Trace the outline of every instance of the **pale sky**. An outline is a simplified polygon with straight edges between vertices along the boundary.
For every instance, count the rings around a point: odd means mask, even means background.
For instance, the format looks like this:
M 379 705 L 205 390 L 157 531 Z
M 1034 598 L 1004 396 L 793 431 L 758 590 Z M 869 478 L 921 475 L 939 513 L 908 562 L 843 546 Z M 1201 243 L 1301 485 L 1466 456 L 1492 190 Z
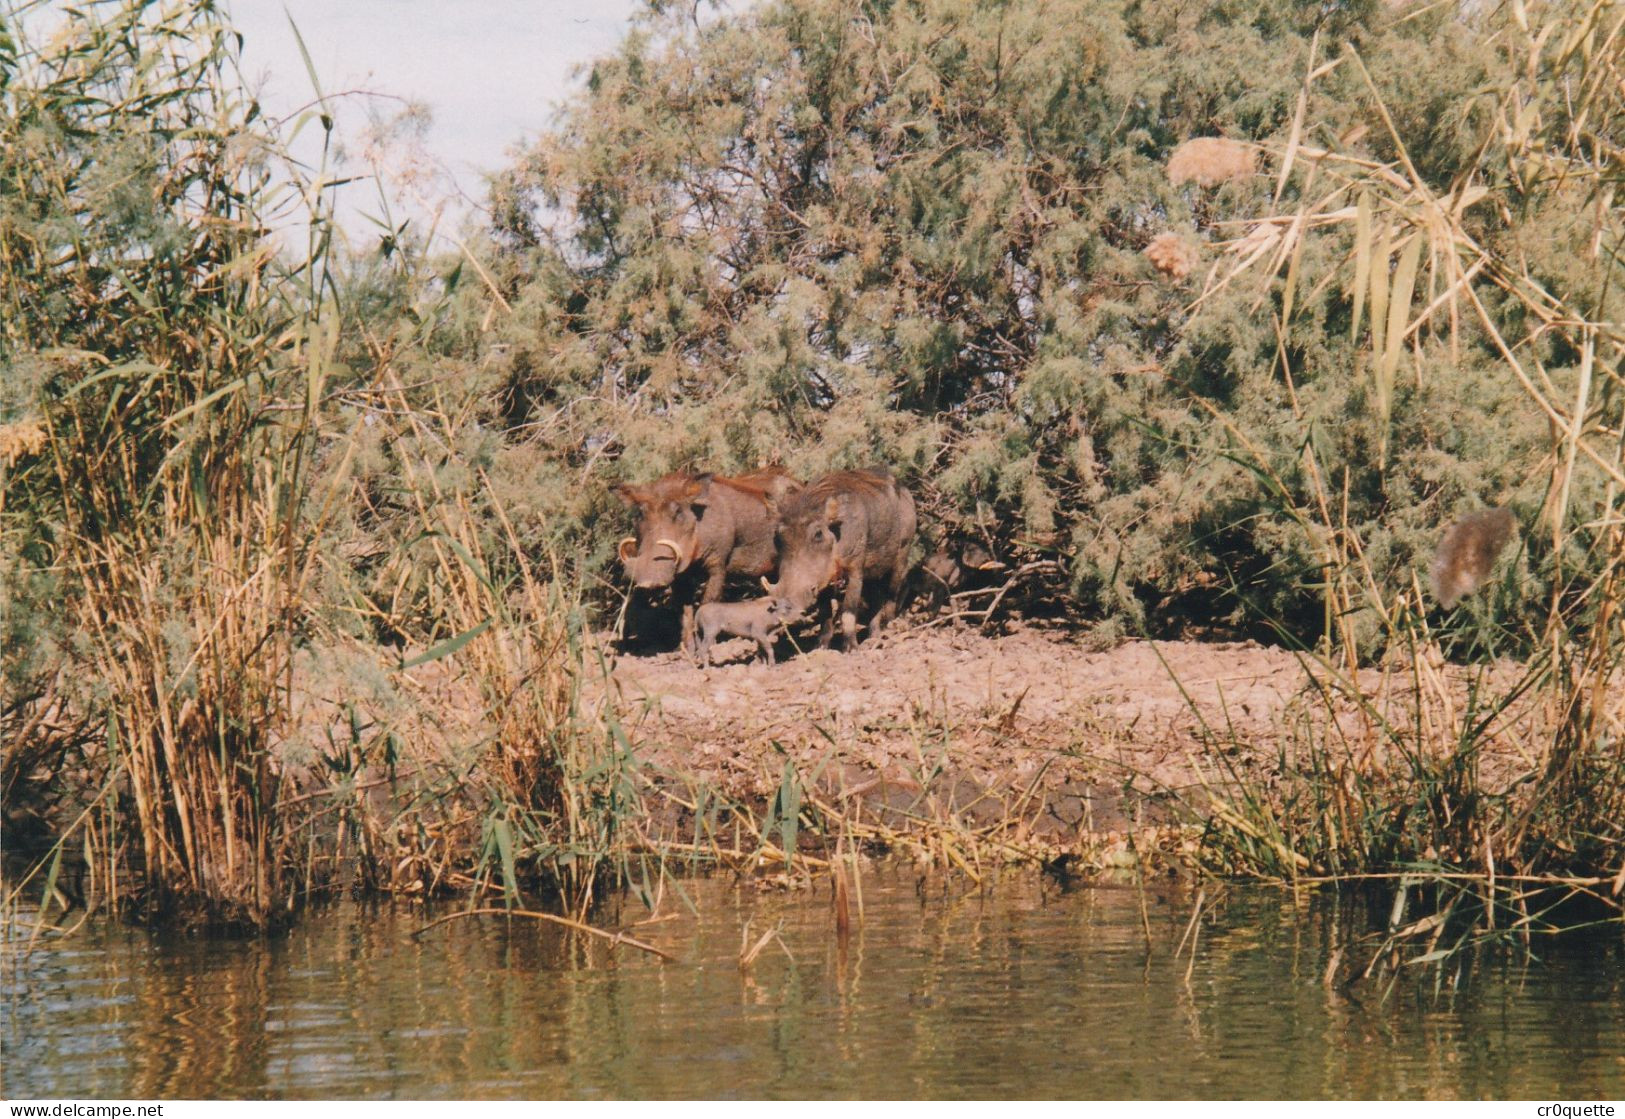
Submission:
M 244 36 L 243 70 L 260 90 L 265 111 L 284 117 L 314 98 L 288 16 L 298 25 L 326 95 L 361 89 L 422 102 L 432 112 L 433 124 L 423 143 L 428 155 L 446 167 L 462 191 L 480 201 L 485 197 L 481 175 L 509 163 L 509 148 L 540 131 L 550 120 L 554 107 L 581 83 L 575 69 L 617 48 L 642 0 L 228 0 L 233 20 Z M 345 98 L 336 112 L 339 141 L 353 151 L 363 144 L 367 121 L 366 98 Z M 372 210 L 376 192 L 368 185 L 347 186 L 349 206 Z M 314 159 L 319 130 L 312 126 L 300 138 L 300 155 Z M 398 102 L 374 100 L 375 110 L 389 116 L 400 110 Z

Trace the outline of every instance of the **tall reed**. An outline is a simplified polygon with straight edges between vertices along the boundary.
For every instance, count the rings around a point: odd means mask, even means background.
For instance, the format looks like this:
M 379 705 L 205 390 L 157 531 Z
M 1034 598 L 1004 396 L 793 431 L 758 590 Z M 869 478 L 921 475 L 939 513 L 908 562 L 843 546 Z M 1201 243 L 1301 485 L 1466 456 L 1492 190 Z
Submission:
M 428 608 L 408 602 L 384 611 L 387 626 L 424 650 L 405 658 L 401 673 L 442 658 L 478 699 L 482 741 L 475 756 L 486 786 L 482 850 L 473 868 L 475 880 L 499 887 L 512 905 L 527 885 L 557 893 L 580 917 L 607 884 L 619 880 L 633 841 L 634 824 L 644 813 L 635 757 L 618 719 L 609 668 L 589 637 L 584 608 L 572 589 L 567 564 L 528 554 L 492 481 L 477 465 L 471 472 L 456 450 L 474 421 L 469 412 L 434 401 L 414 400 L 382 352 L 374 399 L 388 402 L 395 431 L 390 457 L 398 477 L 400 510 L 387 530 L 402 537 L 373 578 L 374 586 L 417 587 Z
M 325 291 L 329 196 L 321 183 L 302 183 L 238 76 L 235 35 L 210 0 L 121 0 L 51 13 L 36 2 L 6 8 L 6 81 L 0 89 L 0 176 L 8 185 L 0 228 L 0 296 L 14 409 L 30 411 L 45 437 L 11 465 L 5 531 L 38 579 L 27 609 L 56 613 L 68 635 L 61 645 L 79 709 L 96 711 L 102 734 L 89 759 L 96 795 L 61 842 L 84 840 L 92 901 L 146 916 L 251 928 L 274 924 L 286 910 L 284 842 L 275 809 L 279 779 L 269 753 L 287 711 L 291 653 L 303 624 L 320 496 L 308 490 L 318 403 L 334 352 Z M 274 226 L 300 224 L 309 231 L 303 251 L 281 251 Z M 119 862 L 126 843 L 136 852 L 134 881 Z
M 1448 184 L 1427 181 L 1353 44 L 1329 60 L 1311 59 L 1291 131 L 1274 150 L 1278 202 L 1296 187 L 1297 209 L 1259 214 L 1212 271 L 1199 304 L 1251 273 L 1274 285 L 1282 377 L 1291 386 L 1295 296 L 1303 286 L 1342 283 L 1352 303 L 1351 330 L 1368 339 L 1369 400 L 1386 432 L 1405 378 L 1423 377 L 1428 353 L 1457 357 L 1463 335 L 1485 338 L 1552 432 L 1540 508 L 1520 509 L 1520 552 L 1546 590 L 1542 601 L 1512 596 L 1513 579 L 1453 581 L 1431 602 L 1419 578 L 1397 584 L 1376 570 L 1344 515 L 1347 479 L 1327 477 L 1309 438 L 1300 463 L 1272 462 L 1233 431 L 1239 452 L 1320 554 L 1327 621 L 1324 646 L 1305 661 L 1324 716 L 1297 749 L 1279 797 L 1256 794 L 1237 779 L 1218 798 L 1208 852 L 1221 869 L 1291 878 L 1373 876 L 1436 887 L 1440 910 L 1471 917 L 1476 930 L 1530 929 L 1559 903 L 1579 898 L 1617 916 L 1625 911 L 1625 624 L 1618 604 L 1625 548 L 1625 331 L 1618 255 L 1625 242 L 1625 215 L 1617 205 L 1625 106 L 1619 5 L 1597 0 L 1591 4 L 1512 5 L 1474 14 L 1506 60 L 1503 87 L 1474 94 L 1483 132 L 1476 163 Z M 1485 237 L 1484 224 L 1554 199 L 1589 224 L 1584 248 L 1555 283 L 1537 277 L 1517 239 Z M 1361 79 L 1394 158 L 1382 163 L 1342 145 L 1313 144 L 1316 84 L 1339 68 Z M 1374 631 L 1387 650 L 1385 678 L 1404 694 L 1403 711 L 1379 702 L 1362 668 Z M 1333 274 L 1314 276 L 1302 267 L 1306 240 L 1343 238 Z M 1513 650 L 1523 657 L 1515 676 L 1488 663 Z M 1385 435 L 1375 449 L 1379 474 L 1391 449 Z M 1308 480 L 1299 491 L 1283 478 L 1290 469 Z M 1506 528 L 1507 513 L 1474 521 Z M 1416 926 L 1437 939 L 1438 921 Z

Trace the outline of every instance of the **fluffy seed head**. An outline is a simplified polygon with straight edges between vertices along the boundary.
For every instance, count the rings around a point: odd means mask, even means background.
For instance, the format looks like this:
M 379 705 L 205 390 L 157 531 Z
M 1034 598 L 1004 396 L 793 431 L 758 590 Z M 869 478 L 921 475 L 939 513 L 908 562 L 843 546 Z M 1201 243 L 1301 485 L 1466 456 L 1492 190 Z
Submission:
M 43 425 L 38 420 L 26 420 L 0 426 L 0 458 L 9 467 L 23 456 L 37 454 L 43 449 L 48 436 Z
M 1167 170 L 1170 182 L 1176 186 L 1188 180 L 1204 187 L 1249 176 L 1256 170 L 1256 153 L 1252 148 L 1240 142 L 1219 137 L 1201 137 L 1188 140 L 1176 148 L 1169 160 Z
M 1159 272 L 1175 281 L 1183 280 L 1194 269 L 1198 259 L 1197 249 L 1174 232 L 1164 232 L 1152 240 L 1143 251 L 1145 255 Z

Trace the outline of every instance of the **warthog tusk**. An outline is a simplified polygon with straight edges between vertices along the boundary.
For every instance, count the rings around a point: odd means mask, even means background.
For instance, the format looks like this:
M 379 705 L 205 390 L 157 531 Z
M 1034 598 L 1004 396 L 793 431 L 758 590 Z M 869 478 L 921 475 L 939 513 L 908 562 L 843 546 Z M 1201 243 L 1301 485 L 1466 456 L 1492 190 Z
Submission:
M 767 575 L 762 575 L 761 581 L 763 588 L 770 594 L 775 594 L 775 585 L 769 579 Z
M 617 551 L 619 556 L 623 562 L 629 559 L 628 549 L 628 545 L 631 545 L 633 554 L 635 554 L 637 541 L 637 537 L 629 536 L 620 541 Z
M 689 561 L 681 547 L 674 541 L 669 538 L 658 538 L 655 543 L 656 549 L 663 546 L 670 548 L 677 562 L 679 571 L 685 568 Z

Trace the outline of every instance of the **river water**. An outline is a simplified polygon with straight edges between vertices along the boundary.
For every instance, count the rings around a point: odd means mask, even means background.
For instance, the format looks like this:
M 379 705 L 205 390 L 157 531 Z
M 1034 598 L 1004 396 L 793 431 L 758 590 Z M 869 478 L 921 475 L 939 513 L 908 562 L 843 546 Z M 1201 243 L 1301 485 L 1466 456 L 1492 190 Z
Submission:
M 487 918 L 458 919 L 414 938 L 426 917 L 413 907 L 342 904 L 316 911 L 283 937 L 246 941 L 164 935 L 106 925 L 23 952 L 14 928 L 4 954 L 3 1089 L 8 1098 L 911 1097 L 1618 1098 L 1625 1095 L 1625 945 L 1619 932 L 1534 944 L 1539 960 L 1485 952 L 1447 971 L 1409 967 L 1395 983 L 1366 981 L 1345 992 L 1322 981 L 1330 952 L 1359 933 L 1362 910 L 1260 889 L 1231 889 L 1205 903 L 1194 950 L 1175 956 L 1195 899 L 1179 888 L 1142 895 L 1130 888 L 1063 889 L 1027 878 L 968 895 L 900 873 L 865 877 L 862 915 L 843 949 L 834 931 L 827 889 L 785 894 L 731 881 L 690 882 L 664 895 L 661 920 L 630 931 L 674 955 L 672 963 L 534 922 Z M 779 930 L 747 971 L 740 968 L 742 941 Z M 645 919 L 641 904 L 596 918 Z

